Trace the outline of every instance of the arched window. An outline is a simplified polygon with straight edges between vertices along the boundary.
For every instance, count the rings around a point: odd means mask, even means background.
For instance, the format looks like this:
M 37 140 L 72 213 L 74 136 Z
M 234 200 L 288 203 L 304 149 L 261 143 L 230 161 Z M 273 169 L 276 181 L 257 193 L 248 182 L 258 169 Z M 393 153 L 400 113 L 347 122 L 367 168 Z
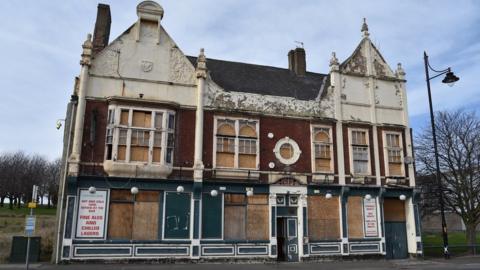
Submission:
M 318 127 L 313 129 L 313 137 L 314 159 L 314 170 L 317 172 L 332 172 L 333 170 L 332 150 L 331 129 L 327 127 Z
M 227 120 L 217 121 L 217 135 L 216 162 L 217 166 L 224 167 L 234 167 L 235 149 L 235 122 Z
M 257 122 L 249 120 L 229 119 L 217 119 L 216 142 L 216 155 L 215 159 L 216 163 L 216 167 L 234 168 L 257 169 L 257 145 L 258 141 L 257 130 Z

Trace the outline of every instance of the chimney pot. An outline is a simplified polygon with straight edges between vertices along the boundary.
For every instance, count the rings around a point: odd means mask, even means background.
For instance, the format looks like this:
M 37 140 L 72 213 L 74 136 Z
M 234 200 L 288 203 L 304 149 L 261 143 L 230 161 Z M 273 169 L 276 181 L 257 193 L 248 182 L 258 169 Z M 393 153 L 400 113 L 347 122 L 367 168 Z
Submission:
M 288 54 L 289 68 L 289 70 L 294 72 L 297 76 L 305 76 L 306 74 L 306 54 L 304 49 L 302 48 L 297 48 L 294 50 L 290 50 Z
M 111 25 L 111 16 L 110 9 L 109 5 L 105 4 L 98 4 L 97 11 L 97 15 L 95 25 L 93 40 L 93 54 L 96 54 L 102 50 L 108 45 Z

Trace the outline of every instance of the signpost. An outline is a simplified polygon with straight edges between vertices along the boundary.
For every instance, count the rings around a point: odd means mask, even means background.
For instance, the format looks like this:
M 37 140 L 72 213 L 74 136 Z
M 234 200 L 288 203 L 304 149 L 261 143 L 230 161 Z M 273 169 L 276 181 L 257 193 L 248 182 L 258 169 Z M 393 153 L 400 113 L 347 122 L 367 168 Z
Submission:
M 30 208 L 30 215 L 26 217 L 25 230 L 25 235 L 27 236 L 27 240 L 26 261 L 26 269 L 28 270 L 29 268 L 30 243 L 30 237 L 34 235 L 33 234 L 35 230 L 36 217 L 33 214 L 33 209 L 36 208 L 36 201 L 38 190 L 38 186 L 34 185 L 33 187 L 32 196 L 32 202 L 28 203 L 28 207 Z

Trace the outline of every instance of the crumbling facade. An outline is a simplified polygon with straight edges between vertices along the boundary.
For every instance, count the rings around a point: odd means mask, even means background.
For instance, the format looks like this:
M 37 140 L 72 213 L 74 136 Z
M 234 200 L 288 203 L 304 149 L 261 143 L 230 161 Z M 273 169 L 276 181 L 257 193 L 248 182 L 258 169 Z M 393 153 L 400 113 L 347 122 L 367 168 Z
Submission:
M 273 260 L 298 261 L 327 256 L 377 255 L 398 258 L 419 254 L 421 250 L 419 224 L 414 191 L 415 183 L 405 87 L 405 73 L 400 64 L 392 71 L 370 39 L 366 22 L 362 28 L 362 38 L 357 48 L 349 58 L 341 62 L 332 54 L 327 75 L 307 71 L 306 51 L 298 47 L 288 53 L 288 69 L 205 58 L 204 49 L 195 57 L 185 55 L 162 27 L 163 8 L 153 1 L 144 1 L 137 6 L 138 21 L 109 44 L 110 12 L 108 5 L 99 4 L 93 39 L 89 34 L 83 45 L 81 69 L 69 107 L 65 140 L 66 173 L 61 192 L 62 204 L 56 261 L 100 259 L 182 259 L 253 258 Z

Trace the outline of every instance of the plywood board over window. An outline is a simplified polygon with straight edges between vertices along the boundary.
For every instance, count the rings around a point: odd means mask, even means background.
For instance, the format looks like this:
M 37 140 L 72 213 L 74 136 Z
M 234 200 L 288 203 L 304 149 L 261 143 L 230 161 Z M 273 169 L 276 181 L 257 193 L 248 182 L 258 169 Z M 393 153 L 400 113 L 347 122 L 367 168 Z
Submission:
M 158 238 L 158 227 L 159 199 L 159 191 L 142 191 L 136 195 L 136 199 L 134 207 L 133 230 L 132 234 L 132 238 L 136 240 L 153 240 Z
M 247 224 L 246 228 L 247 232 L 247 240 L 269 240 L 269 218 L 268 195 L 254 195 L 249 197 L 248 196 L 247 215 Z
M 231 240 L 269 240 L 269 218 L 268 195 L 254 195 L 247 198 L 244 194 L 225 194 L 224 221 L 224 238 Z
M 339 204 L 339 197 L 334 195 L 331 199 L 326 199 L 325 196 L 308 196 L 308 234 L 310 239 L 314 241 L 317 240 L 335 240 L 340 238 L 340 227 Z
M 406 221 L 405 214 L 405 202 L 400 200 L 396 198 L 385 198 L 384 201 L 384 216 L 385 222 L 404 222 Z
M 127 190 L 116 190 L 112 189 L 110 193 L 109 220 L 108 218 L 108 239 L 126 239 L 130 240 L 132 236 L 132 228 L 134 208 L 133 199 L 132 194 Z
M 348 238 L 364 238 L 363 225 L 363 211 L 362 207 L 363 207 L 362 203 L 363 197 L 359 196 L 352 196 L 348 198 L 347 209 L 348 219 L 347 217 L 348 233 Z

